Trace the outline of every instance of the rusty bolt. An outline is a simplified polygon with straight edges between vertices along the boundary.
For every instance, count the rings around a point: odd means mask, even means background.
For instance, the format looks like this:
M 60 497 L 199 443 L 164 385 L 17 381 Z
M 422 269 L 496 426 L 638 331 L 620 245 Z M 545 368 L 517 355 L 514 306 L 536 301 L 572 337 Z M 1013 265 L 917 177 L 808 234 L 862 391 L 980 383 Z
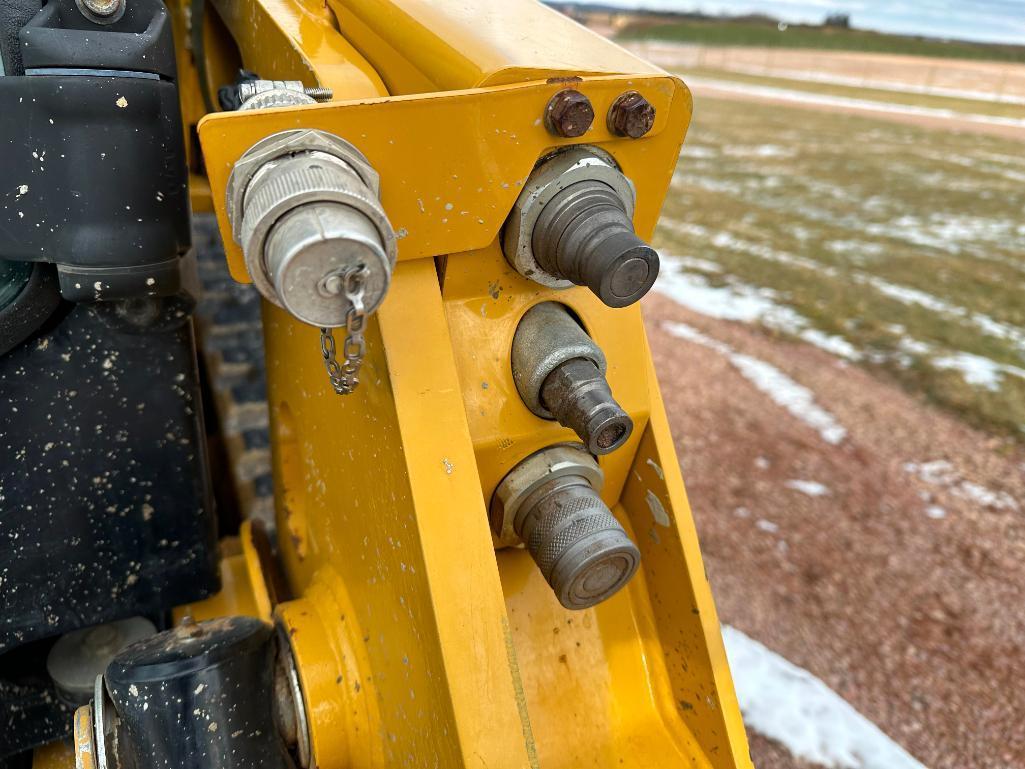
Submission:
M 615 101 L 609 110 L 607 118 L 607 126 L 610 132 L 619 136 L 627 136 L 634 139 L 639 138 L 649 132 L 653 125 L 655 117 L 655 108 L 639 93 L 635 91 L 629 91 L 620 95 Z
M 588 98 L 577 90 L 565 89 L 555 94 L 547 104 L 544 115 L 545 126 L 550 133 L 567 138 L 573 138 L 581 136 L 590 128 L 594 118 L 594 111 Z

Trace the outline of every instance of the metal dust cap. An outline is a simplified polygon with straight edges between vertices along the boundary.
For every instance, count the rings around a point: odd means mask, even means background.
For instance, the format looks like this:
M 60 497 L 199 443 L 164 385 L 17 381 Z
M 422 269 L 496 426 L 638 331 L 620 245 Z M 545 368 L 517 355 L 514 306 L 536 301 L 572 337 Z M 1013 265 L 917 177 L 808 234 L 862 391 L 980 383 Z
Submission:
M 387 292 L 397 253 L 396 235 L 379 201 L 379 176 L 357 149 L 341 138 L 322 131 L 300 130 L 272 135 L 252 146 L 235 165 L 228 183 L 227 205 L 235 239 L 242 247 L 249 275 L 263 296 L 305 323 L 325 329 L 344 326 L 350 303 L 339 292 L 338 276 L 358 267 L 365 267 L 364 310 L 367 315 L 375 311 Z

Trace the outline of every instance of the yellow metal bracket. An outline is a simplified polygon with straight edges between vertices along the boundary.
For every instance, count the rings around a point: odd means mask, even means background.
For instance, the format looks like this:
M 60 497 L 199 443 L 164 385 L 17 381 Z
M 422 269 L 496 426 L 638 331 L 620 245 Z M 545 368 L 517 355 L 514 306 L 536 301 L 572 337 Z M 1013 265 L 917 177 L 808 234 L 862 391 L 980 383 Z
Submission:
M 266 302 L 263 307 L 280 560 L 293 598 L 276 603 L 272 614 L 289 634 L 308 714 L 314 759 L 321 769 L 404 766 L 576 769 L 582 767 L 749 769 L 751 765 L 718 624 L 638 308 L 611 310 L 582 288 L 554 292 L 517 275 L 501 255 L 500 230 L 537 160 L 569 144 L 595 145 L 612 155 L 636 189 L 635 230 L 646 239 L 653 232 L 693 110 L 687 86 L 531 1 L 483 0 L 472 5 L 411 0 L 211 0 L 246 66 L 265 76 L 333 87 L 336 100 L 320 105 L 206 115 L 197 128 L 231 274 L 242 283 L 251 280 L 225 214 L 225 189 L 233 165 L 247 149 L 268 135 L 297 128 L 326 130 L 356 145 L 380 174 L 382 204 L 399 237 L 398 262 L 388 297 L 368 324 L 364 381 L 354 395 L 339 400 L 328 387 L 318 351 L 318 332 Z M 494 550 L 486 508 L 497 482 L 522 459 L 542 447 L 574 438 L 571 432 L 530 412 L 518 397 L 509 362 L 509 346 L 522 313 L 543 300 L 567 304 L 607 355 L 609 384 L 637 427 L 628 444 L 599 460 L 606 478 L 602 497 L 642 550 L 642 568 L 628 587 L 598 607 L 574 613 L 561 608 L 524 549 Z M 565 87 L 585 93 L 596 113 L 592 127 L 576 140 L 553 137 L 542 123 L 546 104 Z M 626 91 L 638 91 L 655 107 L 655 126 L 640 140 L 615 136 L 605 127 L 608 108 Z M 236 593 L 259 585 L 239 561 Z M 193 611 L 228 609 L 234 604 L 222 599 Z
M 262 138 L 284 130 L 307 128 L 329 131 L 357 145 L 381 175 L 381 198 L 385 211 L 400 236 L 398 258 L 403 260 L 457 253 L 482 248 L 495 240 L 522 186 L 539 158 L 560 146 L 583 143 L 597 145 L 613 155 L 628 177 L 646 181 L 637 185 L 636 229 L 645 236 L 653 230 L 692 109 L 691 94 L 679 80 L 668 75 L 641 77 L 619 76 L 582 78 L 571 83 L 546 81 L 479 89 L 244 112 L 209 115 L 200 122 L 199 133 L 231 274 L 239 281 L 249 282 L 240 247 L 233 241 L 225 210 L 225 191 L 230 171 L 243 152 Z M 588 95 L 598 116 L 591 130 L 577 140 L 557 139 L 546 131 L 540 118 L 550 97 L 569 85 Z M 627 142 L 609 133 L 602 118 L 617 96 L 628 90 L 638 90 L 655 106 L 657 118 L 652 131 L 641 140 Z

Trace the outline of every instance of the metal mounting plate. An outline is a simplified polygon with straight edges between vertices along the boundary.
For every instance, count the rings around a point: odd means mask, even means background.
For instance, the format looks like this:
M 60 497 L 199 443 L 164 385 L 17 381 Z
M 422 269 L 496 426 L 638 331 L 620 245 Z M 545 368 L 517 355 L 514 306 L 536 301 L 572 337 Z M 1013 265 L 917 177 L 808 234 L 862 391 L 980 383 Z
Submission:
M 691 93 L 679 79 L 667 75 L 650 77 L 615 76 L 583 78 L 572 83 L 589 97 L 597 114 L 603 114 L 624 90 L 639 90 L 657 108 L 654 129 L 640 140 L 612 136 L 600 119 L 580 139 L 568 140 L 551 136 L 540 121 L 545 104 L 557 90 L 567 87 L 565 80 L 532 82 L 508 86 L 210 115 L 201 120 L 199 133 L 229 267 L 235 280 L 250 282 L 240 248 L 234 243 L 225 211 L 225 190 L 232 167 L 246 149 L 270 134 L 301 127 L 329 131 L 355 144 L 381 174 L 381 202 L 400 238 L 399 261 L 479 249 L 491 243 L 498 235 L 524 183 L 539 158 L 557 148 L 574 144 L 595 144 L 611 154 L 629 178 L 646 177 L 646 184 L 639 184 L 634 226 L 642 237 L 651 236 L 692 109 Z

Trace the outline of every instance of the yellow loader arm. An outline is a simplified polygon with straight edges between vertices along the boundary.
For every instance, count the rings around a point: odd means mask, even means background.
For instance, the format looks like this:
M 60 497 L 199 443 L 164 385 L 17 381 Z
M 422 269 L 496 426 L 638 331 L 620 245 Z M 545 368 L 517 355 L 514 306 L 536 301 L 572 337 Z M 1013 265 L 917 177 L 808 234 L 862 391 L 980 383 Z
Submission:
M 283 737 L 301 769 L 354 769 L 407 766 L 451 769 L 752 767 L 718 622 L 637 302 L 658 273 L 651 238 L 691 118 L 693 98 L 684 83 L 532 0 L 199 0 L 171 0 L 194 211 L 214 210 L 232 276 L 261 292 L 276 513 L 276 556 L 258 548 L 251 524 L 243 524 L 241 551 L 222 560 L 222 593 L 176 610 L 181 644 L 221 631 L 227 615 L 249 614 L 275 626 L 281 667 L 274 707 L 287 709 Z M 123 678 L 108 673 L 107 688 L 76 723 L 78 764 L 114 769 L 109 735 Z M 224 725 L 203 722 L 195 734 L 226 739 Z M 61 762 L 55 748 L 37 751 L 37 766 Z

